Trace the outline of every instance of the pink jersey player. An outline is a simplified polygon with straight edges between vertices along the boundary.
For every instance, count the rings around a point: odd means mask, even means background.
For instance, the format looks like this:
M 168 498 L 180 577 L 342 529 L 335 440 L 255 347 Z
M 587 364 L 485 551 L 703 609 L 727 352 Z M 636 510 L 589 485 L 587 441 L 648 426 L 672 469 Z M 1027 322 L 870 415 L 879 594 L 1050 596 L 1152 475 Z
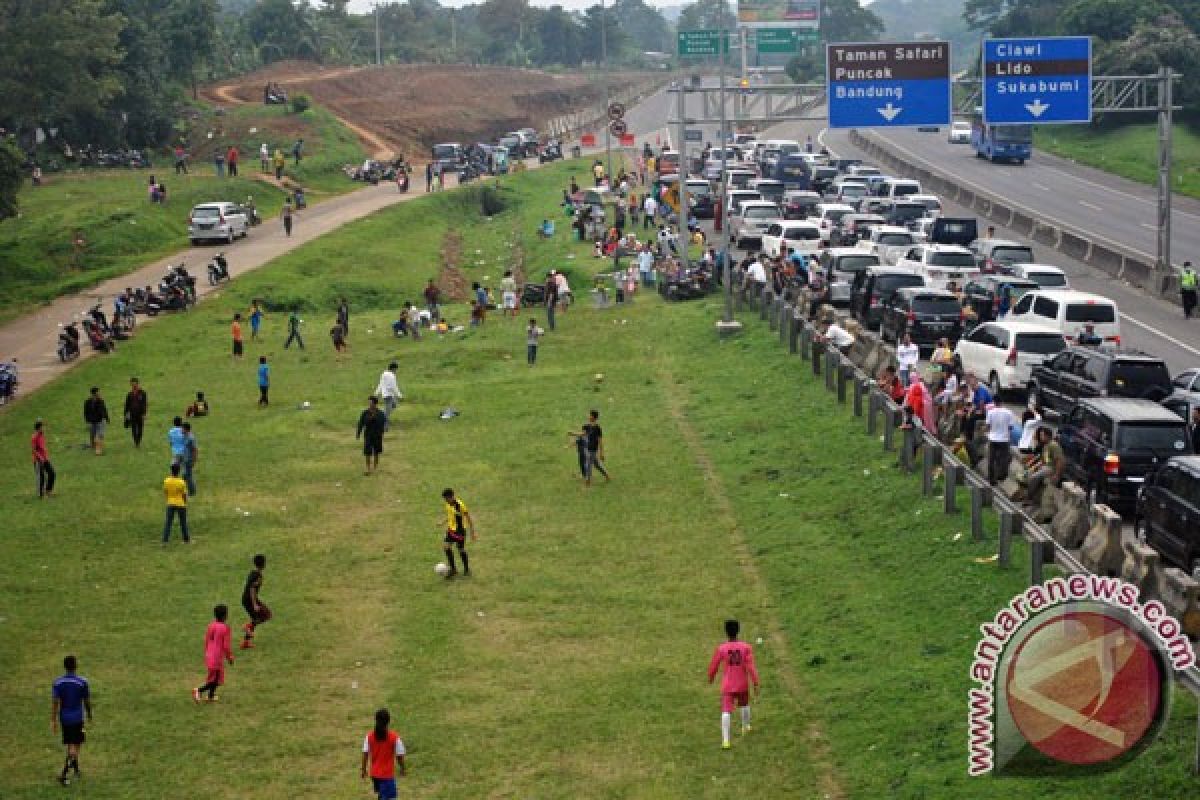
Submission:
M 731 715 L 735 706 L 741 708 L 742 734 L 750 732 L 749 686 L 752 681 L 757 693 L 759 685 L 759 678 L 754 663 L 752 646 L 737 639 L 740 628 L 738 621 L 733 619 L 725 621 L 725 630 L 729 640 L 719 645 L 714 652 L 708 668 L 708 682 L 712 683 L 718 671 L 724 665 L 721 687 L 721 708 L 722 748 L 730 749 L 730 729 Z
M 231 647 L 231 634 L 226 620 L 228 611 L 226 605 L 219 605 L 214 608 L 214 621 L 207 627 L 205 637 L 205 661 L 207 672 L 205 684 L 192 690 L 194 702 L 199 703 L 202 694 L 206 693 L 210 702 L 216 700 L 215 690 L 224 683 L 224 662 L 234 663 Z

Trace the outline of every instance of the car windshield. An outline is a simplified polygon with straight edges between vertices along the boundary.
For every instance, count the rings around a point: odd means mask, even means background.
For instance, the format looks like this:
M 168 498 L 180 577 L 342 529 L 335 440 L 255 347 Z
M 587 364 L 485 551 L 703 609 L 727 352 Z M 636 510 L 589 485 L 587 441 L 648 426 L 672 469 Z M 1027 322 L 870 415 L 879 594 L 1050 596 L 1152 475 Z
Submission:
M 881 234 L 878 240 L 881 245 L 896 246 L 909 245 L 913 243 L 912 236 L 905 234 L 893 233 Z
M 456 157 L 457 153 L 457 148 L 452 145 L 435 145 L 432 150 L 433 157 L 437 159 L 446 159 Z
M 840 222 L 842 218 L 852 212 L 848 209 L 831 209 L 824 212 L 824 217 L 834 222 Z
M 221 215 L 220 208 L 213 206 L 208 206 L 206 207 L 198 207 L 193 210 L 192 215 L 194 219 L 215 219 Z
M 1012 264 L 1030 261 L 1033 257 L 1032 249 L 1025 247 L 1013 246 L 1015 247 L 998 247 L 993 250 L 992 256 L 993 260 L 1005 263 Z
M 773 207 L 765 207 L 755 206 L 744 209 L 744 217 L 749 218 L 766 219 L 778 217 L 779 215 L 778 210 Z
M 893 291 L 900 288 L 924 285 L 924 281 L 919 275 L 892 274 L 892 275 L 880 275 L 876 283 L 879 289 L 887 291 Z
M 686 186 L 688 192 L 693 195 L 708 195 L 712 193 L 712 187 L 706 182 L 691 182 L 689 181 Z
M 1067 305 L 1066 314 L 1066 321 L 1071 322 L 1100 323 L 1113 323 L 1116 319 L 1116 312 L 1115 307 L 1107 303 L 1073 303 Z
M 929 211 L 941 211 L 941 202 L 936 198 L 927 198 L 915 201 L 920 203 Z
M 835 263 L 834 269 L 841 272 L 858 272 L 866 269 L 872 266 L 877 266 L 879 262 L 877 258 L 870 256 L 845 256 L 837 259 Z
M 931 255 L 928 263 L 932 266 L 971 268 L 976 267 L 973 257 L 968 253 L 942 252 L 936 252 Z
M 1018 352 L 1042 355 L 1052 355 L 1062 351 L 1067 347 L 1063 335 L 1052 333 L 1018 333 L 1016 337 L 1016 348 Z
M 1142 362 L 1118 361 L 1113 364 L 1111 372 L 1111 379 L 1114 387 L 1123 392 L 1128 392 L 1132 391 L 1139 395 L 1146 387 L 1161 386 L 1166 391 L 1170 385 L 1170 378 L 1166 365 L 1161 362 Z
M 1067 280 L 1064 274 L 1053 272 L 1034 272 L 1028 274 L 1028 278 L 1044 288 L 1059 288 L 1067 286 Z
M 820 239 L 820 230 L 810 227 L 801 227 L 797 228 L 788 228 L 783 237 L 789 240 L 815 240 Z
M 1144 422 L 1120 425 L 1117 438 L 1117 446 L 1124 450 L 1148 450 L 1159 456 L 1177 455 L 1188 452 L 1185 427 L 1182 422 L 1178 423 L 1165 421 L 1160 423 Z
M 893 196 L 901 196 L 914 194 L 918 194 L 920 191 L 920 187 L 912 184 L 897 184 L 893 190 Z
M 841 195 L 844 197 L 863 197 L 867 192 L 867 187 L 862 184 L 843 184 L 840 190 Z
M 932 295 L 918 295 L 913 298 L 913 311 L 923 313 L 948 315 L 960 313 L 961 308 L 959 302 L 952 296 Z
M 1028 143 L 1032 142 L 1032 126 L 1028 125 L 998 125 L 993 127 L 993 134 L 996 141 L 1000 142 L 1023 143 Z
M 927 212 L 926 206 L 915 204 L 907 204 L 905 205 L 899 205 L 892 208 L 890 215 L 894 220 L 906 221 L 918 219 L 924 216 Z

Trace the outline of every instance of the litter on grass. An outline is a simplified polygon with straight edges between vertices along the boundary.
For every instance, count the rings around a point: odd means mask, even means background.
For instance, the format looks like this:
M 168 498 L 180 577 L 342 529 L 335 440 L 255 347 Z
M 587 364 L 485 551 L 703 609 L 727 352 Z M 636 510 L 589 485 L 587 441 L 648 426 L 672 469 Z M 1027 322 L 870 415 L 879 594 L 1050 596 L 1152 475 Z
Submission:
M 985 564 L 994 562 L 998 560 L 998 554 L 994 554 L 987 557 L 978 557 L 974 559 L 974 563 Z
M 439 418 L 443 420 L 448 420 L 453 418 L 459 416 L 459 412 L 455 409 L 451 407 L 448 407 L 439 414 Z

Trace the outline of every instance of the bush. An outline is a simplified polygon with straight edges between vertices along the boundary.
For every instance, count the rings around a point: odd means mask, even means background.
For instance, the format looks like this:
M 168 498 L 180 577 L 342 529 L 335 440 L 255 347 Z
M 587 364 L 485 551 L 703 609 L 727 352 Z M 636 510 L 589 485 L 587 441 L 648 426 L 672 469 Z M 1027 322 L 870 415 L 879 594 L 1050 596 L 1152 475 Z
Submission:
M 294 95 L 290 99 L 290 107 L 292 112 L 298 114 L 307 111 L 311 106 L 311 101 L 308 95 L 299 93 Z

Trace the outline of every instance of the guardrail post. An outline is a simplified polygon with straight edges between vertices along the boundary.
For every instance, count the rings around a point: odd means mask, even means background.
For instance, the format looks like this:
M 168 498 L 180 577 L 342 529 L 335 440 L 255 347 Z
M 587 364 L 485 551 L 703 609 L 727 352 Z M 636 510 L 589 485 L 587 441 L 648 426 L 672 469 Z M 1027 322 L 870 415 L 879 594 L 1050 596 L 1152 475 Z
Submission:
M 767 291 L 762 291 L 759 300 L 758 308 L 759 312 L 760 320 L 767 320 L 769 315 L 770 309 L 774 299 L 773 292 Z
M 901 445 L 899 455 L 900 466 L 907 472 L 912 472 L 914 468 L 917 434 L 915 427 L 910 425 L 901 427 Z
M 869 435 L 874 435 L 877 431 L 877 416 L 880 406 L 880 397 L 876 392 L 871 392 L 868 396 L 867 431 Z
M 885 404 L 883 423 L 884 423 L 883 442 L 883 447 L 885 451 L 891 451 L 894 446 L 894 432 L 898 422 L 899 412 L 894 411 Z
M 1197 712 L 1197 742 L 1194 757 L 1193 771 L 1195 775 L 1200 775 L 1200 705 L 1198 705 Z
M 991 488 L 985 485 L 972 484 L 969 488 L 971 503 L 971 515 L 972 537 L 977 541 L 984 539 L 983 521 L 984 517 L 984 509 L 988 502 L 990 496 Z
M 930 437 L 922 437 L 922 487 L 924 495 L 929 496 L 933 494 L 934 482 L 934 474 L 940 454 L 940 448 L 936 442 L 931 441 Z
M 811 355 L 813 375 L 821 375 L 821 365 L 823 349 L 822 343 L 814 338 L 811 342 Z
M 853 412 L 856 417 L 862 417 L 864 412 L 863 405 L 863 397 L 869 390 L 868 384 L 864 381 L 856 379 L 853 380 Z
M 1000 521 L 999 530 L 999 541 L 998 558 L 1000 567 L 1009 567 L 1011 559 L 1011 545 L 1013 536 L 1020 534 L 1020 519 L 1013 511 L 1007 508 L 998 508 Z
M 792 309 L 791 305 L 781 301 L 781 306 L 778 325 L 780 342 L 786 346 L 790 338 L 790 331 L 792 316 Z
M 800 325 L 795 316 L 795 311 L 794 307 L 789 315 L 788 349 L 790 354 L 795 354 L 799 351 L 800 329 Z
M 803 360 L 810 360 L 813 352 L 812 343 L 812 332 L 806 321 L 799 321 L 800 328 L 799 339 L 799 351 Z
M 956 499 L 957 487 L 963 482 L 964 470 L 960 463 L 947 461 L 944 465 L 945 490 L 944 495 L 944 513 L 951 514 L 957 512 Z
M 1038 538 L 1031 542 L 1030 551 L 1030 586 L 1041 584 L 1043 580 L 1043 567 L 1046 562 L 1047 550 L 1051 544 L 1042 538 Z
M 828 391 L 833 391 L 835 388 L 835 384 L 837 365 L 836 357 L 832 348 L 826 348 L 824 356 L 825 385 Z
M 780 308 L 782 302 L 781 298 L 772 294 L 767 316 L 769 329 L 773 331 L 777 330 L 779 324 Z
M 852 366 L 842 364 L 838 369 L 837 396 L 839 404 L 845 404 L 847 397 L 847 385 L 850 381 L 853 370 Z

